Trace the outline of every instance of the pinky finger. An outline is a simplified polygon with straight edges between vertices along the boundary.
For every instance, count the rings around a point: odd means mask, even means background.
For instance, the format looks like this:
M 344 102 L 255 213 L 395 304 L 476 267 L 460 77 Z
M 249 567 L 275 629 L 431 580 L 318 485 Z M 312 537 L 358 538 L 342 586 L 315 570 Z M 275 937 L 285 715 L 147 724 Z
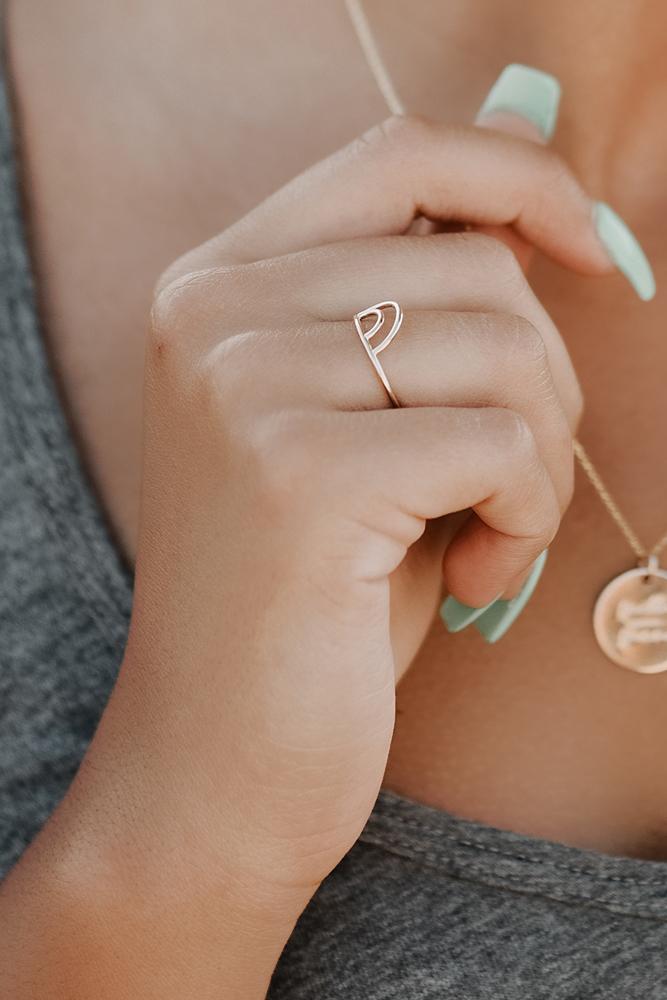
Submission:
M 445 555 L 444 569 L 448 591 L 464 604 L 480 607 L 495 599 L 517 575 L 528 570 L 533 561 L 552 540 L 560 521 L 560 508 L 552 479 L 542 460 L 530 427 L 517 413 L 506 408 L 412 407 L 403 409 L 329 413 L 322 423 L 310 413 L 308 435 L 317 435 L 320 454 L 327 454 L 327 495 L 354 520 L 407 547 L 421 536 L 426 521 L 471 508 L 475 513 L 456 534 Z M 391 572 L 395 566 L 383 566 L 381 572 Z

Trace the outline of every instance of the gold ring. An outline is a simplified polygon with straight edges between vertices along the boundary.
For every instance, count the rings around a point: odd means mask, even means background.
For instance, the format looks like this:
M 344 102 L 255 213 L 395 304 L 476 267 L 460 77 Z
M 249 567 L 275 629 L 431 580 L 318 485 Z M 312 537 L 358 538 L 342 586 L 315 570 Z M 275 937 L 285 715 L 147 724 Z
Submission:
M 378 355 L 387 348 L 400 329 L 403 319 L 403 312 L 397 302 L 388 300 L 376 304 L 355 314 L 354 319 L 355 327 L 369 359 L 389 396 L 392 403 L 396 408 L 401 406 L 392 388 L 388 378 L 379 360 Z M 393 312 L 394 317 L 391 329 L 376 347 L 371 343 L 372 339 L 380 330 L 384 324 L 384 310 Z M 370 329 L 363 331 L 362 320 L 371 316 L 376 318 Z

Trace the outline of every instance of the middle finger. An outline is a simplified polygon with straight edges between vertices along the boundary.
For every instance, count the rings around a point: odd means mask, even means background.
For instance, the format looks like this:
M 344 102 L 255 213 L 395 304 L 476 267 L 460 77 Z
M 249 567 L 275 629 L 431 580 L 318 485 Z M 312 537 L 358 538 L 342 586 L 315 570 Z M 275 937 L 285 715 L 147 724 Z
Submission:
M 446 310 L 456 312 L 504 313 L 522 317 L 538 331 L 544 343 L 555 388 L 573 433 L 581 416 L 582 394 L 568 351 L 553 321 L 532 291 L 513 251 L 491 236 L 467 233 L 361 239 L 317 248 L 249 265 L 253 290 L 252 321 L 255 327 L 275 328 L 277 319 L 284 316 L 288 323 L 303 321 L 303 313 L 317 320 L 349 322 L 352 331 L 354 314 L 382 300 L 397 300 L 406 315 L 413 310 Z M 238 319 L 241 325 L 246 321 L 248 304 Z
M 407 310 L 399 333 L 381 355 L 382 365 L 402 406 L 502 407 L 519 413 L 531 427 L 540 455 L 552 480 L 561 511 L 565 510 L 571 498 L 573 482 L 572 434 L 551 374 L 547 352 L 539 332 L 522 316 L 498 313 L 453 312 L 438 310 Z M 263 361 L 263 394 L 273 407 L 289 409 L 295 405 L 320 410 L 325 406 L 340 410 L 382 409 L 390 405 L 386 392 L 364 351 L 351 320 L 305 325 L 286 333 L 261 335 L 251 352 Z

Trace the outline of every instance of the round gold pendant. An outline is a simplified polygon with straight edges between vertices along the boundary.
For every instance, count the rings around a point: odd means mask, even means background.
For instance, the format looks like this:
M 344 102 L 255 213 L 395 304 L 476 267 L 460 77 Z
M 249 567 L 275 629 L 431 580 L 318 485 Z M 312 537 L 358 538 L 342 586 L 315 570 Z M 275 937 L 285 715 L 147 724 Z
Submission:
M 649 563 L 649 566 L 632 569 L 611 580 L 601 592 L 596 602 L 593 615 L 594 631 L 601 649 L 615 663 L 627 669 L 644 674 L 653 674 L 667 670 L 667 571 Z

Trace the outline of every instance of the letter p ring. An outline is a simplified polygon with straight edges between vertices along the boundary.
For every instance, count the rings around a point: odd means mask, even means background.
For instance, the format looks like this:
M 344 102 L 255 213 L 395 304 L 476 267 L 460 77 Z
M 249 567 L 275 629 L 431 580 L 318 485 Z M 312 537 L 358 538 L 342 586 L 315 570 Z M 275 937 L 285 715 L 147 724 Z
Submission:
M 355 327 L 370 361 L 389 396 L 392 403 L 396 408 L 401 406 L 392 388 L 388 378 L 380 362 L 378 355 L 387 348 L 400 329 L 403 319 L 403 312 L 396 301 L 384 301 L 359 312 L 354 316 Z M 389 331 L 377 346 L 372 345 L 372 339 L 380 330 L 384 323 L 384 310 L 393 311 L 394 316 L 392 325 Z M 375 322 L 365 333 L 362 326 L 362 320 L 368 317 L 375 317 Z

